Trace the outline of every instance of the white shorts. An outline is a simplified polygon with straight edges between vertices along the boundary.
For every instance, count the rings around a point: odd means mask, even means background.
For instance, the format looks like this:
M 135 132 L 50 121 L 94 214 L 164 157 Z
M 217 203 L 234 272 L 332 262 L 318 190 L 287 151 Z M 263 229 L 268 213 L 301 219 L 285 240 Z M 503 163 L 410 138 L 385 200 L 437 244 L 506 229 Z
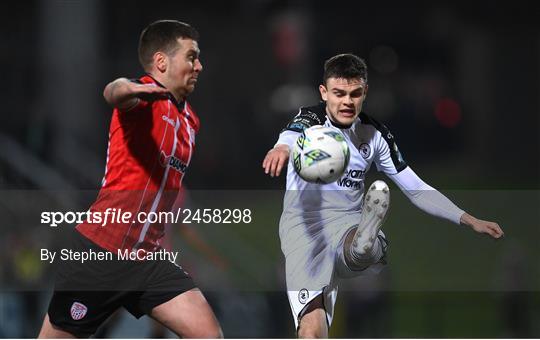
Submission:
M 356 271 L 349 268 L 346 263 L 343 253 L 343 246 L 347 233 L 356 226 L 349 226 L 336 231 L 330 234 L 322 232 L 311 238 L 311 242 L 303 244 L 299 247 L 291 251 L 285 252 L 287 289 L 289 301 L 296 328 L 298 329 L 299 320 L 303 313 L 304 308 L 319 295 L 323 294 L 323 303 L 326 313 L 328 326 L 330 326 L 333 318 L 334 307 L 337 297 L 339 280 L 358 276 L 378 274 L 383 268 L 385 264 L 379 263 L 375 264 L 362 271 Z M 384 233 L 380 230 L 379 234 L 384 237 Z

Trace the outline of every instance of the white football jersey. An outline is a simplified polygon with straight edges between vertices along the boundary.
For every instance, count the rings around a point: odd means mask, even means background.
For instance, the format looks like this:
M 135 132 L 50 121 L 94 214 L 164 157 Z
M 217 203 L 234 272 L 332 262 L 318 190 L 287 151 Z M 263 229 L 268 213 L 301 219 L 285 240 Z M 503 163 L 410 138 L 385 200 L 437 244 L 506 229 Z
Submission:
M 280 223 L 280 235 L 285 255 L 287 247 L 291 251 L 303 245 L 311 239 L 318 238 L 322 233 L 332 239 L 332 234 L 339 233 L 345 227 L 357 223 L 362 206 L 362 201 L 364 193 L 365 175 L 374 162 L 378 170 L 388 175 L 395 175 L 407 167 L 398 149 L 393 136 L 386 127 L 362 112 L 354 123 L 349 127 L 338 126 L 330 121 L 326 114 L 324 103 L 316 106 L 308 107 L 302 107 L 299 112 L 281 133 L 277 144 L 288 144 L 291 148 L 302 131 L 314 125 L 332 126 L 339 128 L 345 137 L 350 149 L 350 161 L 343 175 L 336 182 L 328 184 L 309 183 L 300 178 L 292 165 L 292 156 L 287 170 L 286 191 L 284 202 L 284 208 Z

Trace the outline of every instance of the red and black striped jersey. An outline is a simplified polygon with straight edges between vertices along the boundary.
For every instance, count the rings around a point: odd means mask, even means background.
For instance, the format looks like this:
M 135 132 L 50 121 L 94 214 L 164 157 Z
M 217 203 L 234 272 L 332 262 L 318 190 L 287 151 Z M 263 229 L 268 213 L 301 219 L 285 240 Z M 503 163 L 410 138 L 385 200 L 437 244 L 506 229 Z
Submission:
M 164 223 L 139 222 L 137 215 L 170 211 L 174 204 L 193 153 L 195 144 L 195 136 L 199 129 L 200 123 L 198 117 L 187 102 L 178 103 L 171 94 L 169 98 L 152 101 L 139 100 L 136 106 L 126 111 L 114 109 L 110 126 L 106 166 L 101 189 L 96 200 L 91 206 L 90 211 L 103 213 L 108 209 L 116 209 L 117 213 L 130 212 L 132 217 L 128 224 L 118 220 L 110 221 L 104 225 L 86 222 L 77 226 L 78 231 L 98 245 L 115 253 L 118 249 L 130 251 L 140 249 L 153 252 L 160 247 L 160 240 L 164 233 Z M 150 76 L 144 76 L 138 81 L 147 84 L 161 85 Z

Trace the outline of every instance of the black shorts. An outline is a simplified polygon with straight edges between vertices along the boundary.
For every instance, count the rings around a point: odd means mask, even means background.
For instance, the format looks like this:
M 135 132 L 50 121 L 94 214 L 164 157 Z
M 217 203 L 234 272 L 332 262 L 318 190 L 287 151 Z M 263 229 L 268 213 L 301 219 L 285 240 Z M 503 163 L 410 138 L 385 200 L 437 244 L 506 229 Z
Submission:
M 97 328 L 113 313 L 121 307 L 126 308 L 131 314 L 137 318 L 150 313 L 153 308 L 179 295 L 196 287 L 192 279 L 182 268 L 167 260 L 157 261 L 137 261 L 119 260 L 113 253 L 113 260 L 93 261 L 55 261 L 58 266 L 58 272 L 55 283 L 55 290 L 49 306 L 48 313 L 50 321 L 53 325 L 78 337 L 88 337 L 96 332 Z M 102 252 L 107 252 L 74 230 L 70 246 L 64 248 L 79 252 L 91 251 Z

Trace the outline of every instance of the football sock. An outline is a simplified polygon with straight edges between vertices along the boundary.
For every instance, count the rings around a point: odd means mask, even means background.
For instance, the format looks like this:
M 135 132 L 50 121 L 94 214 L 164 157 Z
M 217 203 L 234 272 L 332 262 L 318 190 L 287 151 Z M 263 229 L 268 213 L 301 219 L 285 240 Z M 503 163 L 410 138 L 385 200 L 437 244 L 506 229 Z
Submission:
M 355 246 L 355 242 L 353 242 L 348 250 L 349 252 L 350 258 L 355 266 L 356 266 L 360 269 L 364 269 L 373 264 L 378 263 L 382 259 L 384 255 L 383 248 L 380 238 L 376 237 L 374 241 L 372 246 L 367 248 L 362 251 Z

